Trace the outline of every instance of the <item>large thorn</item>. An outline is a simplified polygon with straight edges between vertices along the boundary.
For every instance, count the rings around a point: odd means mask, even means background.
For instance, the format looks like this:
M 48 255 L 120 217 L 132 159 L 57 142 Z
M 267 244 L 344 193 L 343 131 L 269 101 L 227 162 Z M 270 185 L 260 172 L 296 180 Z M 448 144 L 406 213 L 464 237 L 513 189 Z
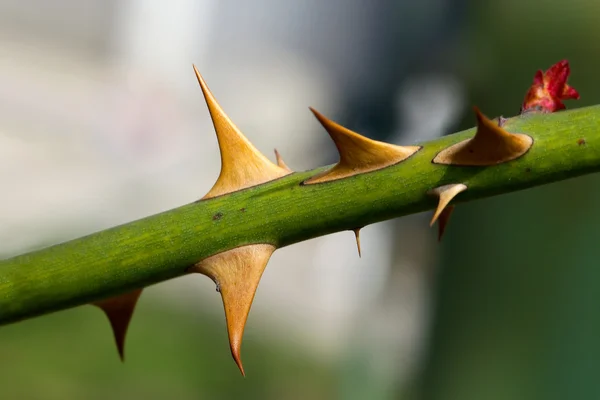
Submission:
M 245 375 L 241 359 L 241 348 L 243 335 L 248 315 L 258 286 L 264 270 L 272 254 L 276 248 L 268 244 L 255 244 L 236 248 L 210 257 L 201 261 L 189 269 L 189 271 L 204 274 L 213 280 L 217 286 L 217 290 L 221 293 L 226 317 L 231 353 L 243 376 Z
M 397 146 L 373 140 L 352 131 L 330 120 L 312 108 L 309 108 L 330 135 L 340 155 L 340 160 L 333 168 L 307 180 L 304 184 L 311 184 L 331 181 L 381 169 L 401 162 L 420 150 L 421 146 Z
M 221 169 L 219 177 L 213 187 L 202 199 L 207 199 L 253 186 L 273 180 L 289 174 L 289 170 L 274 164 L 255 148 L 228 117 L 215 99 L 202 77 L 194 64 L 194 69 L 208 107 L 215 129 L 219 145 L 221 157 Z
M 127 330 L 129 325 L 138 300 L 142 292 L 142 288 L 134 291 L 93 303 L 93 304 L 101 309 L 105 314 L 110 322 L 117 348 L 121 360 L 124 361 L 124 347 Z
M 433 162 L 439 164 L 469 166 L 486 166 L 498 164 L 518 158 L 525 154 L 533 144 L 533 138 L 527 135 L 518 133 L 509 133 L 499 125 L 502 118 L 497 122 L 491 120 L 481 113 L 477 107 L 473 107 L 477 118 L 477 131 L 473 138 L 462 141 L 443 150 L 433 159 Z
M 450 215 L 453 210 L 453 206 L 449 206 L 450 201 L 457 195 L 463 191 L 467 190 L 467 186 L 463 184 L 447 184 L 433 189 L 428 192 L 428 194 L 438 197 L 439 199 L 438 205 L 430 223 L 431 227 L 439 217 L 440 228 L 439 226 L 438 240 L 440 240 L 446 228 Z

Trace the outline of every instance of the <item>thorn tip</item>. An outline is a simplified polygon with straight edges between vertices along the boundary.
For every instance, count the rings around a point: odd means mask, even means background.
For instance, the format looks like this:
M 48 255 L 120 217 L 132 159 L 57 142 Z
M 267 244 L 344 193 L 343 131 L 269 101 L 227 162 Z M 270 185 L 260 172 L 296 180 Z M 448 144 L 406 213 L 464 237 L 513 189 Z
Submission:
M 290 172 L 292 172 L 292 170 L 287 166 L 278 150 L 276 149 L 274 149 L 274 151 L 276 158 L 277 165 L 282 168 Z
M 240 341 L 235 343 L 236 344 L 231 344 L 231 350 L 232 356 L 239 370 L 243 377 L 247 376 L 246 375 L 243 366 L 241 358 L 241 339 Z
M 353 230 L 353 231 L 355 235 L 356 243 L 358 251 L 359 258 L 362 258 L 361 253 L 360 234 L 360 230 L 363 228 L 357 228 Z
M 450 218 L 456 206 L 452 205 L 448 205 L 441 213 L 438 220 L 438 242 L 441 242 L 442 238 L 444 234 Z

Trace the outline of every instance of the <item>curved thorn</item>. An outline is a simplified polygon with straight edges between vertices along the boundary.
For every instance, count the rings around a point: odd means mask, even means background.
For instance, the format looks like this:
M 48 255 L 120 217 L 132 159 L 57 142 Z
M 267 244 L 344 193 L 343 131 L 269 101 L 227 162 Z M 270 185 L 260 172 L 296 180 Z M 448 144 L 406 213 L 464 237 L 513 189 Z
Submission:
M 290 172 L 292 172 L 292 171 L 285 163 L 283 159 L 277 149 L 274 149 L 274 152 L 276 157 L 277 165 L 282 168 Z
M 269 244 L 253 244 L 232 249 L 209 257 L 190 267 L 189 272 L 196 272 L 208 276 L 216 283 L 222 298 L 226 319 L 231 353 L 243 376 L 245 376 L 241 358 L 241 349 L 244 330 L 254 297 L 264 270 L 272 254 L 276 248 Z
M 439 152 L 433 160 L 433 163 L 449 165 L 470 166 L 485 166 L 494 165 L 510 161 L 520 157 L 527 153 L 533 144 L 533 138 L 527 135 L 519 133 L 509 133 L 503 127 L 508 120 L 500 118 L 496 121 L 487 118 L 477 107 L 473 107 L 477 121 L 477 130 L 475 136 L 470 139 L 464 140 L 445 149 Z
M 221 170 L 217 181 L 209 192 L 202 199 L 207 199 L 267 182 L 289 174 L 289 171 L 274 164 L 254 147 L 230 119 L 218 103 L 197 69 L 193 64 L 194 70 L 210 113 L 218 140 L 221 158 Z
M 449 221 L 451 215 L 455 208 L 455 206 L 453 205 L 448 205 L 441 213 L 439 216 L 438 221 L 438 241 L 441 241 Z
M 428 192 L 431 195 L 437 196 L 439 199 L 438 205 L 430 223 L 430 227 L 434 224 L 442 212 L 454 197 L 463 191 L 467 190 L 467 186 L 463 184 L 447 184 L 433 189 Z
M 133 314 L 138 300 L 142 292 L 142 288 L 131 292 L 93 303 L 92 304 L 100 308 L 105 314 L 109 320 L 119 355 L 123 363 L 125 358 L 124 350 L 126 335 Z
M 346 128 L 327 118 L 311 107 L 311 111 L 329 134 L 339 152 L 340 160 L 334 167 L 305 181 L 304 184 L 311 184 L 331 181 L 381 169 L 398 163 L 408 158 L 421 149 L 421 146 L 398 146 L 370 139 Z

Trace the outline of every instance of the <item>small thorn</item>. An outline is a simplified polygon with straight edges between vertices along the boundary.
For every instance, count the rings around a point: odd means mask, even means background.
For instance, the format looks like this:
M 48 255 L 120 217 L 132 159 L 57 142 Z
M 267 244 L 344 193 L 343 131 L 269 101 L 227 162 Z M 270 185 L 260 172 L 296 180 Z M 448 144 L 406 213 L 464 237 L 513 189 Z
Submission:
M 209 277 L 218 285 L 224 306 L 231 353 L 243 376 L 245 375 L 241 359 L 241 349 L 244 330 L 254 297 L 264 270 L 272 254 L 276 248 L 268 244 L 254 244 L 236 248 L 214 255 L 203 260 L 191 267 L 189 271 L 203 274 Z
M 105 314 L 110 322 L 117 348 L 121 361 L 124 362 L 124 350 L 126 334 L 138 300 L 143 290 L 139 289 L 134 291 L 93 303 L 93 304 L 101 309 Z
M 359 257 L 361 257 L 361 253 L 360 236 L 360 230 L 363 228 L 358 228 L 353 230 L 353 233 L 354 231 L 357 246 L 358 252 Z
M 443 210 L 439 216 L 438 221 L 438 241 L 441 241 L 442 237 L 443 236 L 449 221 L 451 215 L 455 208 L 456 207 L 452 205 L 448 205 L 447 207 L 443 209 Z
M 286 165 L 277 149 L 274 149 L 275 154 L 277 163 L 278 166 L 290 172 L 292 172 L 292 170 Z
M 509 133 L 502 127 L 506 124 L 506 120 L 501 118 L 497 121 L 491 120 L 481 113 L 477 107 L 473 107 L 477 121 L 477 131 L 473 138 L 462 141 L 447 148 L 438 153 L 432 161 L 437 164 L 469 166 L 485 166 L 494 165 L 510 161 L 520 157 L 527 153 L 533 144 L 533 138 L 527 135 L 519 133 Z
M 373 140 L 352 131 L 330 120 L 311 107 L 310 109 L 329 134 L 339 152 L 340 160 L 334 167 L 305 181 L 305 184 L 310 184 L 327 182 L 381 169 L 394 165 L 408 158 L 421 149 L 421 146 L 398 146 Z
M 253 146 L 226 114 L 218 103 L 197 69 L 193 64 L 194 70 L 210 113 L 218 140 L 221 158 L 221 171 L 217 181 L 212 188 L 202 199 L 207 199 L 260 184 L 288 175 L 290 171 L 272 163 Z
M 440 215 L 454 197 L 463 191 L 467 190 L 467 186 L 463 184 L 450 184 L 434 188 L 427 193 L 438 197 L 439 199 L 438 205 L 430 223 L 430 227 L 434 224 Z

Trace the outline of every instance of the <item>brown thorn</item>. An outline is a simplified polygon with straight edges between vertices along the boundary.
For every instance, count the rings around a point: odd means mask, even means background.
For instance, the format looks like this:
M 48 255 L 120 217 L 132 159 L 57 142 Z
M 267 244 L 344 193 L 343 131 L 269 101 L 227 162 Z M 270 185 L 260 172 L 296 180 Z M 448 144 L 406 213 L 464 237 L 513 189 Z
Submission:
M 92 304 L 100 308 L 105 314 L 110 322 L 119 355 L 122 362 L 124 362 L 124 350 L 126 335 L 133 314 L 138 300 L 142 292 L 142 288 L 134 291 L 110 298 L 93 303 Z
M 292 171 L 285 163 L 283 159 L 277 149 L 274 149 L 275 154 L 277 163 L 278 166 L 290 172 L 292 172 Z
M 243 376 L 245 376 L 241 358 L 241 347 L 245 326 L 257 288 L 265 268 L 272 254 L 276 248 L 269 244 L 254 244 L 236 248 L 214 255 L 203 260 L 191 267 L 189 271 L 203 274 L 212 279 L 217 286 L 222 298 L 226 319 L 231 353 Z
M 311 111 L 329 134 L 338 150 L 340 157 L 339 162 L 332 168 L 305 181 L 304 184 L 311 184 L 331 181 L 381 169 L 398 163 L 408 158 L 421 149 L 419 146 L 398 146 L 370 139 L 346 128 L 327 118 L 311 107 Z
M 453 205 L 448 205 L 441 213 L 438 219 L 438 241 L 441 241 L 442 237 L 443 236 L 449 221 L 451 215 L 455 208 L 455 206 Z
M 193 64 L 194 70 L 210 113 L 218 140 L 221 158 L 221 169 L 219 177 L 213 187 L 202 199 L 207 199 L 267 182 L 289 174 L 289 171 L 274 164 L 254 147 L 230 119 L 218 103 L 197 69 Z
M 439 199 L 438 205 L 430 223 L 430 227 L 434 224 L 442 212 L 454 197 L 463 191 L 467 190 L 467 186 L 463 184 L 448 184 L 432 189 L 427 193 L 438 197 Z
M 358 252 L 359 257 L 361 257 L 361 253 L 360 234 L 360 230 L 363 228 L 357 228 L 352 230 L 354 231 L 357 246 Z
M 464 140 L 445 149 L 439 152 L 433 160 L 433 163 L 449 165 L 474 166 L 485 166 L 494 165 L 510 161 L 520 157 L 528 151 L 533 144 L 533 138 L 527 135 L 518 133 L 510 133 L 503 129 L 506 120 L 501 118 L 497 121 L 491 120 L 481 113 L 477 107 L 473 107 L 477 120 L 477 130 L 474 137 L 470 139 Z

